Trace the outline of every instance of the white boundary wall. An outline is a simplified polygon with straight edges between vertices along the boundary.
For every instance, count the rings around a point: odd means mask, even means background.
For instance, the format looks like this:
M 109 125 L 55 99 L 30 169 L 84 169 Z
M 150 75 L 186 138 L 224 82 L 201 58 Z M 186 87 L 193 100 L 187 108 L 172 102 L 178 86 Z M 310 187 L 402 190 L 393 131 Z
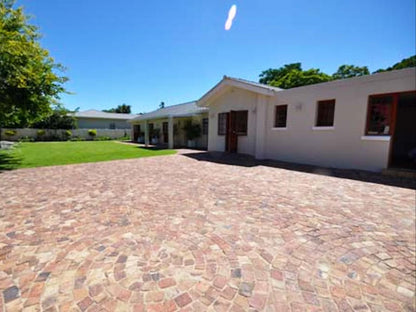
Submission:
M 59 130 L 51 129 L 44 129 L 45 133 L 42 137 L 38 138 L 37 132 L 41 129 L 25 128 L 10 129 L 8 128 L 1 128 L 1 136 L 2 140 L 17 141 L 24 137 L 28 137 L 32 138 L 36 140 L 41 140 L 48 137 L 57 136 L 61 138 L 65 138 L 65 130 L 57 129 Z M 116 139 L 124 136 L 125 135 L 130 135 L 130 129 L 95 129 L 97 132 L 96 138 L 101 137 L 109 137 L 112 139 Z M 93 138 L 88 134 L 88 129 L 71 129 L 72 136 L 69 138 L 78 137 L 83 138 L 88 140 Z M 5 132 L 9 130 L 16 131 L 16 135 L 10 136 L 6 135 Z

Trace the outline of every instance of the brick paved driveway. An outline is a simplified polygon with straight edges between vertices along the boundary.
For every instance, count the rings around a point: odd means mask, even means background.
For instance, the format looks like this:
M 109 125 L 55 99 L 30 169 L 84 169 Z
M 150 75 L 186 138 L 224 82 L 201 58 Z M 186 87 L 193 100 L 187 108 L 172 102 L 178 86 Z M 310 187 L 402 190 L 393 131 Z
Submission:
M 12 171 L 0 174 L 0 310 L 15 311 L 106 311 L 172 311 L 181 309 L 185 311 L 261 311 L 413 311 L 415 307 L 415 191 L 411 190 L 260 166 L 251 167 L 233 166 L 200 161 L 180 155 Z

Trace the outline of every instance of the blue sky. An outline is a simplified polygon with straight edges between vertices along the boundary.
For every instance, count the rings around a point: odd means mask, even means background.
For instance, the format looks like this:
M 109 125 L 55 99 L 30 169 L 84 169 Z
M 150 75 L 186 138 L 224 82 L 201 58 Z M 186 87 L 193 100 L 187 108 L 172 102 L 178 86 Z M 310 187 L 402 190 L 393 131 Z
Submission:
M 25 6 L 25 12 L 33 16 L 32 23 L 38 25 L 43 36 L 41 44 L 50 51 L 55 60 L 68 68 L 66 74 L 71 80 L 65 85 L 74 95 L 64 95 L 61 100 L 68 109 L 107 109 L 125 103 L 132 106 L 133 113 L 146 112 L 157 108 L 161 100 L 170 105 L 198 99 L 225 75 L 257 81 L 261 71 L 294 62 L 301 62 L 304 69 L 314 67 L 331 74 L 342 64 L 367 65 L 371 71 L 389 66 L 415 53 L 415 0 L 347 0 L 343 1 L 303 0 L 294 1 L 258 0 L 186 0 L 170 1 L 118 0 L 18 0 L 16 4 Z M 230 31 L 224 31 L 224 25 L 231 4 L 237 4 L 237 15 Z

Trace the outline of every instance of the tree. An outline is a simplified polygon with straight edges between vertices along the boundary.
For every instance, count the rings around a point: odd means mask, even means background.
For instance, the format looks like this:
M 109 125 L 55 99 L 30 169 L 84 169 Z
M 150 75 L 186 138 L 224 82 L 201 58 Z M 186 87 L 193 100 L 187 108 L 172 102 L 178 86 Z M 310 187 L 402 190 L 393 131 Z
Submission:
M 301 63 L 295 63 L 289 64 L 283 66 L 278 69 L 269 69 L 261 73 L 259 82 L 267 84 L 272 86 L 279 87 L 285 89 L 324 82 L 332 80 L 332 77 L 322 72 L 318 69 L 311 69 L 304 71 L 301 67 Z
M 165 103 L 162 101 L 159 105 L 160 110 L 161 109 L 165 108 Z
M 32 128 L 47 129 L 72 129 L 76 128 L 76 121 L 73 115 L 69 114 L 68 110 L 62 107 L 58 106 L 57 108 L 53 110 L 51 114 L 43 118 L 43 119 L 32 124 Z
M 65 69 L 60 64 L 56 64 L 47 50 L 42 48 L 39 43 L 40 35 L 38 28 L 28 23 L 28 18 L 23 12 L 22 8 L 14 8 L 14 0 L 0 0 L 0 123 L 0 127 L 21 127 L 26 126 L 30 123 L 40 119 L 51 112 L 51 105 L 56 104 L 60 94 L 67 91 L 62 86 L 68 79 L 57 74 Z
M 131 106 L 124 103 L 121 105 L 119 105 L 115 108 L 114 108 L 107 110 L 103 110 L 103 112 L 116 113 L 123 113 L 130 114 L 131 112 Z
M 416 55 L 414 55 L 401 61 L 386 69 L 380 69 L 372 73 L 377 73 L 382 72 L 396 70 L 412 67 L 416 67 Z
M 343 79 L 361 76 L 367 75 L 371 74 L 370 73 L 368 69 L 367 66 L 359 67 L 360 66 L 348 65 L 341 65 L 338 69 L 331 77 L 335 80 L 339 79 Z

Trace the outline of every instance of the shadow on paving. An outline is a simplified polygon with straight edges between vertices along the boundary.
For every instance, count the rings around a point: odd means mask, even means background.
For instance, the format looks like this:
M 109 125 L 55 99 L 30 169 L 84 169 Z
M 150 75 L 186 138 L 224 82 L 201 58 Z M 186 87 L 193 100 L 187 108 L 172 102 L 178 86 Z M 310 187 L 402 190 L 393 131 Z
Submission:
M 350 179 L 365 182 L 374 183 L 392 186 L 407 188 L 416 190 L 416 179 L 400 177 L 388 176 L 379 173 L 361 170 L 328 168 L 320 167 L 309 165 L 298 164 L 280 161 L 270 160 L 257 160 L 253 157 L 248 155 L 224 153 L 218 152 L 207 152 L 203 153 L 187 153 L 182 155 L 200 161 L 206 161 L 220 164 L 242 166 L 247 167 L 264 166 L 308 173 L 335 177 L 339 178 Z

